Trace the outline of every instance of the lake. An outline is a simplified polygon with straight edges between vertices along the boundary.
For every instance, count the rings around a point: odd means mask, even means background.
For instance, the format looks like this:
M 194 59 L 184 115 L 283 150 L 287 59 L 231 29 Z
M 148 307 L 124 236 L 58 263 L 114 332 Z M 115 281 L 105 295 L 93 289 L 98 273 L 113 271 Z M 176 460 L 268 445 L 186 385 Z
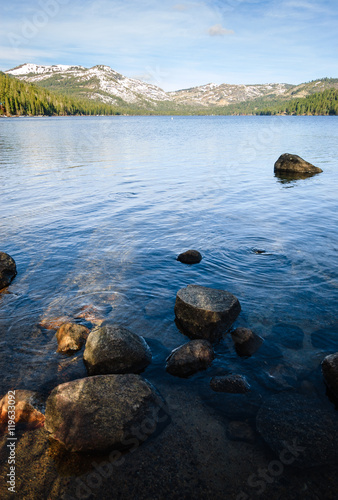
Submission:
M 225 431 L 230 421 L 245 421 L 254 427 L 254 417 L 265 398 L 290 389 L 302 394 L 314 394 L 330 406 L 319 366 L 326 355 L 338 351 L 337 293 L 338 286 L 337 253 L 338 117 L 111 117 L 21 118 L 0 120 L 1 250 L 10 254 L 16 261 L 18 274 L 6 293 L 0 294 L 1 395 L 13 388 L 28 389 L 47 394 L 57 384 L 87 375 L 79 353 L 74 359 L 56 352 L 55 331 L 43 327 L 50 321 L 64 316 L 88 324 L 88 310 L 99 318 L 123 325 L 146 338 L 153 352 L 153 362 L 143 374 L 162 392 L 171 409 L 176 438 L 184 430 L 174 458 L 161 443 L 166 431 L 127 459 L 125 474 L 134 479 L 125 484 L 122 473 L 116 490 L 107 485 L 94 491 L 94 498 L 177 498 L 189 498 L 189 491 L 195 491 L 193 498 L 258 498 L 258 491 L 247 485 L 247 478 L 274 458 L 257 433 L 253 443 L 229 440 Z M 216 358 L 211 368 L 184 381 L 165 373 L 165 360 L 170 351 L 188 340 L 176 327 L 173 307 L 177 291 L 190 283 L 228 290 L 237 296 L 243 309 L 234 326 L 248 327 L 265 340 L 261 348 L 250 358 L 238 357 L 229 334 L 215 347 Z M 332 469 L 298 472 L 290 468 L 269 484 L 259 498 L 336 498 L 328 494 L 338 487 L 337 473 Z M 53 469 L 47 481 L 39 477 L 28 486 L 26 473 L 22 471 L 22 489 L 29 498 L 59 498 L 60 491 L 68 491 L 65 478 L 82 476 L 90 467 L 85 459 L 58 459 L 58 453 L 40 453 L 36 463 Z M 273 167 L 279 156 L 285 152 L 297 154 L 322 169 L 323 173 L 306 179 L 292 180 L 275 177 Z M 211 376 L 227 372 L 245 375 L 252 388 L 249 396 L 212 393 L 208 385 Z M 178 254 L 191 248 L 199 250 L 204 258 L 199 265 L 187 266 L 175 260 Z M 137 473 L 155 453 L 163 471 Z M 23 435 L 22 459 L 24 464 L 30 437 Z M 62 468 L 61 461 L 70 462 L 68 475 Z M 229 496 L 221 497 L 226 483 Z

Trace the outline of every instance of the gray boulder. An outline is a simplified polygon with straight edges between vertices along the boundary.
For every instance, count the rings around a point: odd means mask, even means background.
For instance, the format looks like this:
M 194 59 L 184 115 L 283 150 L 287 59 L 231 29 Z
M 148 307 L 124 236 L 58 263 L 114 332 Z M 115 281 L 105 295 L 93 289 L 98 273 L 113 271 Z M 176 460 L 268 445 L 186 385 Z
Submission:
M 188 264 L 194 264 L 198 263 L 202 260 L 202 256 L 199 251 L 193 250 L 189 250 L 185 252 L 180 254 L 177 258 L 177 260 L 183 263 Z
M 84 353 L 84 361 L 89 375 L 98 375 L 118 373 L 139 373 L 145 369 L 151 362 L 152 356 L 149 346 L 143 338 L 120 326 L 108 324 L 95 328 L 88 336 Z
M 338 399 L 338 353 L 330 355 L 325 358 L 322 363 L 322 372 L 326 383 L 328 387 L 336 398 Z
M 0 290 L 8 286 L 17 274 L 16 265 L 14 259 L 6 253 L 2 252 L 0 252 Z
M 276 173 L 280 172 L 284 172 L 304 174 L 313 174 L 323 172 L 320 168 L 316 167 L 310 163 L 306 161 L 297 155 L 290 154 L 286 153 L 286 154 L 281 155 L 274 165 L 274 172 Z
M 57 330 L 56 335 L 58 346 L 57 352 L 66 352 L 77 351 L 81 349 L 90 331 L 90 330 L 82 325 L 77 324 L 73 323 L 65 323 Z
M 235 321 L 241 310 L 240 304 L 238 300 L 234 295 L 227 291 L 208 288 L 197 285 L 189 285 L 177 292 L 175 307 L 175 313 L 178 326 L 191 338 L 204 338 L 213 341 L 218 340 L 231 325 Z
M 216 392 L 222 392 L 236 394 L 244 394 L 250 390 L 250 386 L 245 377 L 238 375 L 225 375 L 223 376 L 216 376 L 211 379 L 210 384 L 211 389 Z
M 155 432 L 160 422 L 168 419 L 164 401 L 151 384 L 137 375 L 111 375 L 97 376 L 80 379 L 57 386 L 52 392 L 47 400 L 45 420 L 45 428 L 50 433 L 52 438 L 62 443 L 68 450 L 85 452 L 109 450 L 113 448 L 124 449 L 137 446 Z
M 280 457 L 285 457 L 289 465 L 294 465 L 301 468 L 314 467 L 337 463 L 338 457 L 338 421 L 336 412 L 329 405 L 325 406 L 320 399 L 297 394 L 292 392 L 286 392 L 273 396 L 266 401 L 258 412 L 256 420 L 257 429 L 270 448 Z
M 176 349 L 167 357 L 166 371 L 173 375 L 181 377 L 187 377 L 201 370 L 205 370 L 212 362 L 214 358 L 214 352 L 212 346 L 208 340 L 193 340 Z

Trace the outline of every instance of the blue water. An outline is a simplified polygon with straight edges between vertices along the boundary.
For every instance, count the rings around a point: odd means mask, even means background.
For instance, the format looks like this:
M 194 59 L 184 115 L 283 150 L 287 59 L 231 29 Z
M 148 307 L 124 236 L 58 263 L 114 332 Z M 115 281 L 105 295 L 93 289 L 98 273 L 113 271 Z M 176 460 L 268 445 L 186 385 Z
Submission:
M 59 371 L 66 358 L 56 352 L 55 332 L 37 327 L 42 318 L 75 317 L 84 306 L 98 307 L 102 317 L 123 324 L 156 344 L 155 350 L 165 354 L 186 340 L 175 325 L 173 312 L 176 291 L 191 283 L 229 290 L 240 299 L 242 312 L 235 325 L 249 327 L 266 340 L 263 347 L 248 363 L 238 358 L 228 337 L 219 347 L 214 370 L 229 364 L 247 375 L 260 391 L 275 389 L 284 384 L 298 385 L 308 378 L 322 385 L 318 368 L 324 354 L 338 351 L 337 295 L 338 288 L 337 251 L 338 118 L 333 117 L 154 117 L 85 117 L 81 118 L 34 118 L 2 119 L 0 123 L 1 249 L 16 259 L 18 274 L 7 292 L 0 297 L 2 393 L 15 385 L 36 390 L 60 383 Z M 284 152 L 296 153 L 323 169 L 323 173 L 307 179 L 286 182 L 274 176 L 273 163 Z M 197 248 L 204 255 L 201 264 L 188 267 L 176 261 L 177 254 L 189 248 Z M 161 363 L 149 369 L 153 377 L 161 377 L 163 368 Z M 81 376 L 81 365 L 69 377 Z M 266 252 L 257 255 L 256 248 Z
M 318 397 L 326 407 L 329 403 L 319 364 L 327 354 L 338 351 L 337 295 L 338 289 L 337 253 L 338 117 L 142 117 L 85 117 L 81 118 L 24 118 L 0 120 L 1 251 L 9 253 L 17 262 L 18 274 L 8 289 L 0 293 L 0 396 L 10 389 L 31 389 L 46 397 L 52 388 L 63 382 L 86 376 L 81 353 L 70 357 L 57 353 L 55 330 L 46 328 L 47 323 L 65 318 L 92 327 L 98 319 L 118 323 L 145 337 L 152 349 L 153 361 L 143 374 L 161 390 L 174 417 L 170 432 L 182 443 L 167 459 L 163 439 L 145 447 L 135 456 L 135 474 L 130 476 L 126 461 L 126 477 L 119 471 L 127 489 L 141 487 L 143 498 L 168 498 L 166 487 L 171 491 L 173 462 L 188 478 L 192 467 L 196 477 L 207 475 L 218 480 L 193 491 L 194 495 L 210 493 L 210 498 L 224 498 L 224 488 L 230 488 L 229 498 L 237 498 L 242 488 L 256 498 L 256 490 L 248 489 L 248 477 L 275 458 L 257 435 L 254 445 L 227 441 L 224 431 L 231 420 L 249 421 L 254 429 L 254 418 L 265 397 L 290 389 Z M 165 360 L 170 351 L 188 340 L 176 327 L 174 315 L 175 294 L 182 287 L 193 283 L 230 291 L 239 298 L 243 310 L 233 327 L 246 326 L 265 339 L 259 350 L 250 358 L 238 357 L 229 334 L 215 347 L 216 358 L 210 368 L 184 381 L 165 373 Z M 295 498 L 292 492 L 302 491 L 307 498 L 328 498 L 328 491 L 336 491 L 337 477 L 327 469 L 309 473 L 287 472 L 266 489 L 267 498 Z M 50 451 L 47 463 L 36 455 L 21 488 L 34 488 L 25 498 L 60 498 L 59 493 L 51 493 L 52 483 L 65 475 L 60 464 L 74 477 L 83 474 L 81 467 L 68 465 L 66 454 Z M 273 174 L 274 161 L 285 152 L 298 154 L 324 171 L 308 179 L 284 180 Z M 210 376 L 232 372 L 246 376 L 252 391 L 246 395 L 213 394 L 209 386 Z M 204 257 L 199 265 L 187 266 L 175 260 L 178 254 L 192 247 L 200 251 Z M 30 444 L 23 437 L 23 464 L 18 473 L 24 478 L 27 458 L 31 461 Z M 154 482 L 157 494 L 152 496 L 152 482 L 153 454 L 158 455 L 160 473 Z M 113 479 L 104 483 L 106 498 L 117 498 Z M 210 453 L 223 454 L 226 458 L 212 460 Z M 125 493 L 120 498 L 134 498 L 136 494 Z M 137 472 L 151 463 L 145 474 Z M 37 476 L 34 467 L 44 474 Z

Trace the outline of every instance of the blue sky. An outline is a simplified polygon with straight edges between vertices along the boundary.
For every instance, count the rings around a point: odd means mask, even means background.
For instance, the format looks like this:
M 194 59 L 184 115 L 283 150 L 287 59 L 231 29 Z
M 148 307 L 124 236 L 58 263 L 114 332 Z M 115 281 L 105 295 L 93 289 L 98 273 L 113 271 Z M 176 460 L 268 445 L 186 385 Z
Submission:
M 12 0 L 4 3 L 1 9 L 0 53 L 0 69 L 5 70 L 26 62 L 41 64 L 79 64 L 86 67 L 104 64 L 127 76 L 141 79 L 155 84 L 167 90 L 173 90 L 211 83 L 262 83 L 275 82 L 298 83 L 326 76 L 338 77 L 338 0 L 213 0 L 195 1 L 173 0 Z

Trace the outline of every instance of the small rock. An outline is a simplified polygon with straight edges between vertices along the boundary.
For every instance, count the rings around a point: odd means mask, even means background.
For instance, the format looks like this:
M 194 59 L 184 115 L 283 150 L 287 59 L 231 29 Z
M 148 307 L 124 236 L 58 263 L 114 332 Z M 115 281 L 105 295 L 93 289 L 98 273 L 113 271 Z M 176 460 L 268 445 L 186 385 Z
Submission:
M 64 444 L 67 449 L 71 451 L 89 452 L 94 451 L 106 451 L 110 449 L 126 449 L 138 446 L 157 430 L 160 422 L 169 421 L 165 404 L 162 398 L 151 384 L 137 375 L 130 374 L 126 375 L 102 375 L 80 379 L 57 386 L 52 392 L 47 401 L 45 427 L 54 439 Z
M 202 256 L 199 251 L 193 250 L 189 250 L 185 252 L 180 254 L 177 258 L 177 260 L 183 263 L 188 264 L 193 264 L 201 262 L 202 258 Z
M 143 338 L 120 326 L 107 324 L 91 331 L 88 337 L 84 353 L 84 362 L 88 371 L 89 375 L 99 375 L 117 373 L 138 373 L 144 370 L 151 362 L 152 356 L 149 346 Z
M 260 347 L 264 341 L 261 337 L 253 333 L 250 329 L 244 328 L 236 328 L 231 334 L 235 347 L 237 354 L 241 357 L 249 357 L 253 355 Z
M 225 376 L 216 376 L 211 379 L 210 384 L 211 389 L 216 392 L 223 392 L 235 394 L 244 394 L 250 390 L 250 385 L 247 381 L 246 378 L 240 375 L 229 375 Z
M 234 295 L 227 291 L 208 288 L 197 285 L 190 285 L 181 289 L 177 294 L 175 306 L 175 312 L 177 323 L 188 336 L 192 338 L 204 338 L 213 341 L 218 340 L 231 325 L 235 321 L 241 310 L 240 304 L 238 300 Z
M 25 429 L 30 430 L 36 429 L 44 426 L 45 416 L 35 407 L 39 406 L 37 393 L 25 390 L 15 390 L 15 391 L 9 391 L 0 401 L 0 428 L 3 432 L 6 430 L 8 423 L 8 406 L 12 406 L 15 405 L 15 424 L 25 428 Z M 14 400 L 12 397 L 12 392 L 14 392 Z M 11 407 L 10 411 L 14 411 Z
M 242 327 L 238 327 L 240 328 L 235 329 L 231 334 L 233 341 L 237 344 L 241 344 L 246 342 L 254 337 L 253 333 L 250 329 Z
M 76 351 L 80 350 L 89 334 L 90 330 L 82 325 L 71 323 L 65 323 L 58 329 L 56 333 L 56 337 L 58 342 L 58 347 L 57 352 L 61 352 Z
M 1 290 L 9 285 L 17 274 L 16 265 L 14 260 L 11 256 L 4 252 L 0 252 L 0 290 Z
M 214 352 L 212 346 L 208 340 L 193 340 L 183 345 L 174 350 L 167 359 L 166 371 L 173 375 L 181 377 L 187 377 L 201 370 L 204 370 L 208 368 L 214 359 Z
M 291 391 L 278 394 L 268 399 L 262 406 L 257 415 L 256 423 L 258 431 L 269 446 L 279 457 L 284 455 L 288 463 L 301 468 L 316 467 L 331 464 L 336 464 L 338 459 L 338 423 L 337 414 L 329 404 L 326 407 L 322 400 L 316 397 L 300 395 Z
M 297 155 L 289 154 L 288 153 L 280 156 L 276 162 L 274 166 L 274 171 L 277 172 L 303 173 L 308 173 L 310 174 L 323 172 L 321 169 L 304 160 Z
M 241 441 L 251 443 L 255 442 L 256 439 L 254 430 L 247 422 L 239 421 L 233 421 L 228 424 L 227 430 L 227 436 L 230 440 L 235 441 Z
M 334 397 L 338 399 L 338 353 L 330 355 L 325 358 L 322 363 L 322 372 L 326 383 L 328 387 L 331 391 Z

